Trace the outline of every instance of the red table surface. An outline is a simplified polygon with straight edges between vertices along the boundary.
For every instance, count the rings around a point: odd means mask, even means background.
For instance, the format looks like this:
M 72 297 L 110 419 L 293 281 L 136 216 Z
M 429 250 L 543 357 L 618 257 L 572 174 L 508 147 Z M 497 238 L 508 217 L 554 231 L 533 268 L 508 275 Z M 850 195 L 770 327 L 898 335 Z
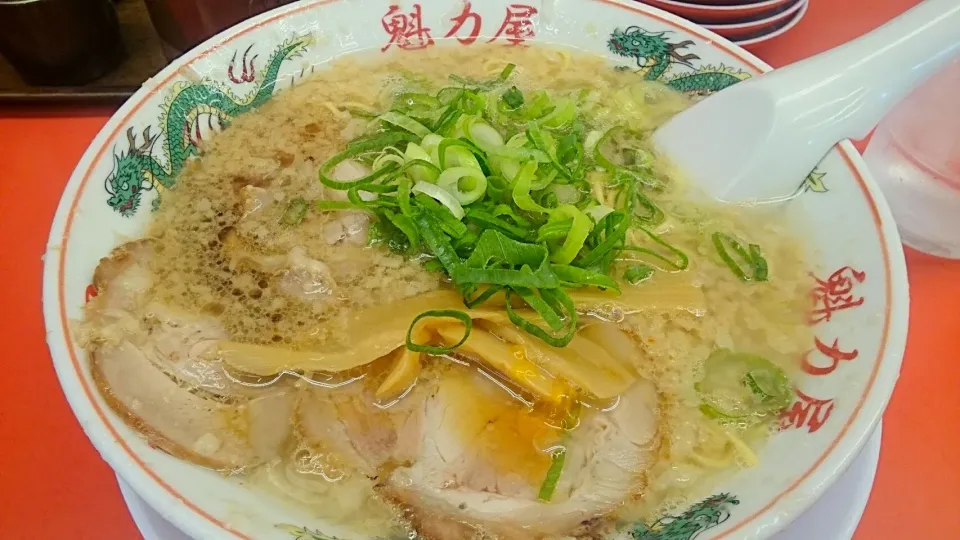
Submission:
M 2 357 L 6 375 L 0 378 L 0 539 L 128 540 L 141 537 L 123 503 L 114 474 L 94 450 L 74 418 L 58 386 L 45 342 L 41 306 L 41 260 L 54 211 L 65 183 L 87 145 L 112 113 L 112 109 L 75 107 L 0 108 L 0 300 Z M 960 363 L 955 360 L 960 343 L 960 262 L 945 261 L 907 250 L 911 300 L 910 333 L 901 377 L 884 420 L 883 443 L 876 483 L 855 540 L 890 539 L 960 539 L 960 421 Z M 915 4 L 918 0 L 812 0 L 807 16 L 790 32 L 755 48 L 756 55 L 778 67 L 835 46 L 865 32 Z

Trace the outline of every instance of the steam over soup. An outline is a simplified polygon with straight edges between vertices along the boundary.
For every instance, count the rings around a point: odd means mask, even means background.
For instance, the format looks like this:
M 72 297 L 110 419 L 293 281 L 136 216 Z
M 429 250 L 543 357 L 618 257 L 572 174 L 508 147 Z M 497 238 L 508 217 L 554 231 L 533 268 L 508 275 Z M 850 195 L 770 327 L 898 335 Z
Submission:
M 99 389 L 115 411 L 156 447 L 197 465 L 251 478 L 263 489 L 356 531 L 357 537 L 492 538 L 552 538 L 604 534 L 624 519 L 652 519 L 705 492 L 722 474 L 757 464 L 757 452 L 793 395 L 790 378 L 809 338 L 804 316 L 804 249 L 779 218 L 759 209 L 701 204 L 649 147 L 651 130 L 691 103 L 689 98 L 631 72 L 613 71 L 601 58 L 539 46 L 511 48 L 475 46 L 340 62 L 243 116 L 204 146 L 163 199 L 144 238 L 121 246 L 101 262 L 93 279 L 100 294 L 88 305 L 82 335 Z

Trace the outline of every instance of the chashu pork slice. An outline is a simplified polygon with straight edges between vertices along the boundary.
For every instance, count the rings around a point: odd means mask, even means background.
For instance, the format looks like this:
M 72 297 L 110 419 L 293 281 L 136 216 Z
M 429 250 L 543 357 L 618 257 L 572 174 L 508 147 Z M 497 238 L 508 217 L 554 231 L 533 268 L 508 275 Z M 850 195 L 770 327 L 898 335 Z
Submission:
M 479 537 L 486 534 L 503 539 L 549 538 L 577 534 L 590 519 L 611 513 L 630 498 L 641 494 L 646 486 L 646 473 L 654 461 L 659 444 L 656 389 L 650 381 L 641 380 L 629 388 L 612 411 L 586 411 L 579 426 L 566 440 L 554 441 L 567 449 L 561 477 L 550 503 L 538 499 L 539 489 L 549 464 L 548 452 L 538 462 L 529 448 L 550 447 L 550 438 L 539 441 L 535 425 L 523 423 L 521 416 L 470 392 L 479 386 L 474 380 L 468 387 L 454 379 L 446 379 L 424 403 L 421 451 L 412 466 L 395 470 L 382 490 L 387 497 L 410 509 L 411 517 L 422 537 L 437 540 Z
M 150 444 L 178 457 L 215 469 L 235 470 L 276 458 L 292 432 L 291 418 L 295 400 L 294 391 L 280 384 L 261 389 L 237 383 L 227 375 L 218 361 L 208 359 L 206 353 L 218 340 L 228 337 L 219 322 L 211 317 L 196 315 L 146 300 L 145 295 L 152 285 L 148 259 L 155 255 L 150 241 L 138 241 L 118 248 L 98 266 L 93 279 L 100 295 L 88 306 L 86 326 L 93 378 L 106 401 L 125 422 L 145 436 Z
M 373 393 L 359 385 L 353 385 L 349 388 L 329 389 L 311 389 L 304 391 L 297 407 L 297 426 L 300 437 L 307 444 L 335 455 L 338 461 L 370 478 L 378 477 L 385 468 L 411 464 L 420 450 L 422 398 L 420 389 L 416 390 L 389 408 L 383 409 L 376 406 Z

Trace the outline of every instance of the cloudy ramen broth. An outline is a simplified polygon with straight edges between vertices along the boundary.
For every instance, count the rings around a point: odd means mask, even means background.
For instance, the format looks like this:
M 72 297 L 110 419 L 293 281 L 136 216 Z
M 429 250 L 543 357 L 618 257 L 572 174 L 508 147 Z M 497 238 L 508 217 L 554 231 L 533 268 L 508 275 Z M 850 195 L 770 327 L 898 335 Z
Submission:
M 651 159 L 646 134 L 690 103 L 688 98 L 630 71 L 616 71 L 602 58 L 548 47 L 437 47 L 425 52 L 340 61 L 277 96 L 206 143 L 164 198 L 144 239 L 121 246 L 95 271 L 99 296 L 88 305 L 83 335 L 98 386 L 113 408 L 157 447 L 199 465 L 252 478 L 264 489 L 362 536 L 405 536 L 413 529 L 426 538 L 534 538 L 603 534 L 619 519 L 652 519 L 704 494 L 720 475 L 757 464 L 756 452 L 790 398 L 790 381 L 810 333 L 804 323 L 804 249 L 780 218 L 758 209 L 697 204 L 663 162 Z M 378 192 L 350 189 L 349 183 L 383 168 L 395 173 L 406 163 L 403 173 L 360 182 L 391 186 Z M 437 157 L 437 137 L 414 132 L 428 125 L 462 144 L 446 145 L 446 160 Z M 483 292 L 488 286 L 500 291 L 468 311 L 462 303 L 463 291 Z M 477 254 L 489 239 L 519 249 Z M 522 282 L 497 282 L 489 264 Z M 477 171 L 488 179 L 478 201 L 469 201 L 478 189 Z M 423 184 L 447 185 L 445 196 Z M 518 315 L 547 337 L 515 321 Z M 570 298 L 580 315 L 562 307 Z M 317 181 L 321 167 L 330 182 Z

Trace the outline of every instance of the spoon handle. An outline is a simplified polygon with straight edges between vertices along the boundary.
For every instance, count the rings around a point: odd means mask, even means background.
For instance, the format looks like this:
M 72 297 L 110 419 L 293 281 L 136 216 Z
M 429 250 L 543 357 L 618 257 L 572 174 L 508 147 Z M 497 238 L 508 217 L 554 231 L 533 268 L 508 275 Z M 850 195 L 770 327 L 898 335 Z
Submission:
M 865 137 L 896 103 L 948 63 L 960 50 L 960 0 L 925 0 L 899 17 L 857 39 L 819 55 L 775 71 L 757 81 L 769 85 L 770 94 L 780 96 L 778 107 L 790 121 L 802 120 L 797 127 L 812 132 L 809 138 L 831 145 L 847 138 L 858 139 Z

